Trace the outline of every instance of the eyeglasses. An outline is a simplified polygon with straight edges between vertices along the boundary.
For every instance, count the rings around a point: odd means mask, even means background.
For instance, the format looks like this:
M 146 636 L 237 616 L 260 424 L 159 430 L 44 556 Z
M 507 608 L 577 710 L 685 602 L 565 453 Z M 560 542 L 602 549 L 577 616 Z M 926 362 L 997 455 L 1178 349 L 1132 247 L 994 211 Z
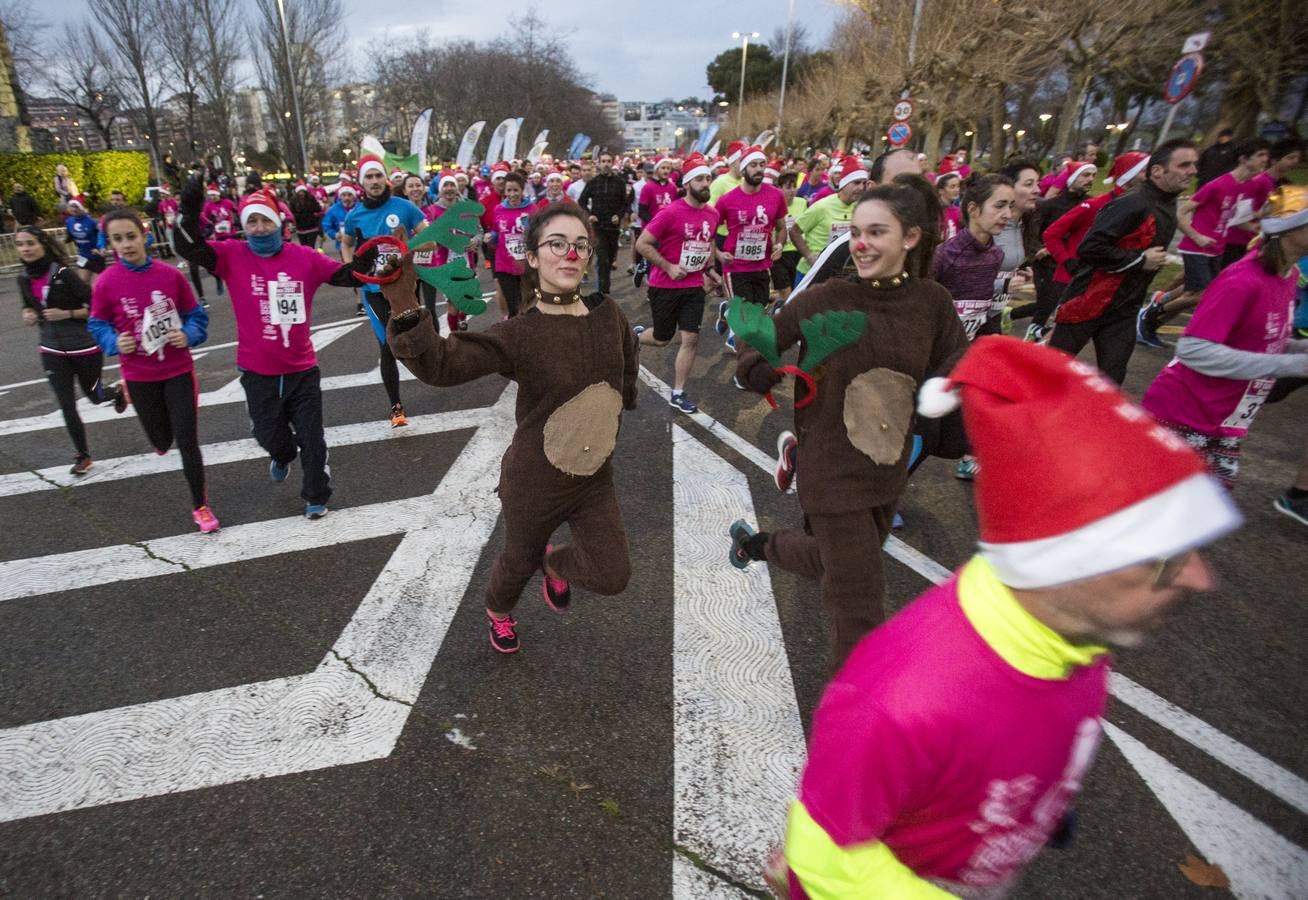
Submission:
M 1156 560 L 1152 585 L 1153 589 L 1157 590 L 1170 587 L 1186 566 L 1192 553 L 1188 551 L 1181 554 Z
M 589 241 L 583 238 L 572 243 L 560 238 L 554 238 L 544 242 L 542 246 L 547 247 L 555 257 L 563 258 L 571 248 L 582 258 L 589 258 L 593 252 L 593 247 Z

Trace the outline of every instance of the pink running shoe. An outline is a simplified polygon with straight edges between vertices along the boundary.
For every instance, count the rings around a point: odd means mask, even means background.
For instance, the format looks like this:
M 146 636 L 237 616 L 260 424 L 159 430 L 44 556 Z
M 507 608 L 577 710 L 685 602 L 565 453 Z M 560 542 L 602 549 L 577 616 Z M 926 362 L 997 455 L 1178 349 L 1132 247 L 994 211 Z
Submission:
M 552 611 L 559 614 L 566 612 L 570 605 L 570 585 L 566 580 L 550 576 L 546 570 L 544 557 L 541 564 L 543 579 L 543 592 L 545 601 Z M 547 557 L 554 549 L 552 545 L 547 545 L 545 556 Z
M 498 616 L 488 610 L 490 644 L 498 651 L 505 654 L 517 652 L 520 648 L 520 641 L 516 634 L 516 622 L 510 615 Z
M 201 533 L 211 533 L 220 529 L 220 522 L 207 505 L 203 505 L 193 510 L 193 520 L 198 527 Z

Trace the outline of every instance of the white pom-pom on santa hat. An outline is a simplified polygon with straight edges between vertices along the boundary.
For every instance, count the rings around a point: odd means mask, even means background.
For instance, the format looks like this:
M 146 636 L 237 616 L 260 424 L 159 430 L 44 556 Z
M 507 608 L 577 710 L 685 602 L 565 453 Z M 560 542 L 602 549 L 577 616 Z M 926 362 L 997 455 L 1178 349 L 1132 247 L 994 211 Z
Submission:
M 918 393 L 917 406 L 918 414 L 930 418 L 941 418 L 960 408 L 961 396 L 959 391 L 948 378 L 933 377 L 924 382 Z

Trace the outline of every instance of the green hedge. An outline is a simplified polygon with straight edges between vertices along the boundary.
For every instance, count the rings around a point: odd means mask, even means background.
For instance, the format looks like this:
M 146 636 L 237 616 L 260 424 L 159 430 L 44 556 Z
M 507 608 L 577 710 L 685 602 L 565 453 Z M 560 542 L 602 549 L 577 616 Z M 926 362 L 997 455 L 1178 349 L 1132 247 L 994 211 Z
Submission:
M 44 217 L 53 215 L 57 205 L 57 197 L 54 191 L 55 167 L 62 163 L 78 187 L 86 196 L 92 208 L 99 208 L 107 199 L 111 190 L 123 190 L 129 204 L 140 204 L 149 181 L 149 157 L 142 152 L 103 151 L 88 153 L 0 153 L 0 193 L 7 197 L 14 182 L 21 183 L 36 200 Z

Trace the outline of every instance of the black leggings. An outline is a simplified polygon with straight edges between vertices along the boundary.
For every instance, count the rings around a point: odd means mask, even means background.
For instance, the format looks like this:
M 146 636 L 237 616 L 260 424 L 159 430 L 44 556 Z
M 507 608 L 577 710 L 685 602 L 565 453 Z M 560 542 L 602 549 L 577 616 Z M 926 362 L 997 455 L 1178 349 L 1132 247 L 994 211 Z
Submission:
M 79 457 L 89 455 L 84 425 L 77 411 L 74 383 L 79 383 L 83 393 L 94 405 L 105 402 L 112 397 L 105 391 L 101 378 L 103 357 L 101 352 L 72 356 L 47 353 L 40 354 L 45 372 L 58 401 L 65 424 Z
M 198 299 L 204 299 L 205 295 L 201 277 L 201 268 L 197 265 L 189 265 L 190 279 L 195 290 L 196 295 Z
M 316 229 L 308 232 L 297 232 L 297 240 L 300 245 L 315 247 L 319 232 Z
M 149 382 L 133 381 L 127 382 L 129 396 L 148 439 L 156 452 L 162 455 L 176 442 L 182 461 L 184 474 L 189 486 L 193 509 L 207 504 L 202 454 L 198 439 L 197 387 L 193 372 L 186 372 L 165 380 Z
M 379 364 L 382 381 L 392 406 L 400 403 L 398 364 L 387 342 L 380 343 Z M 390 307 L 388 302 L 380 292 L 369 292 L 364 295 L 384 329 L 390 318 Z

